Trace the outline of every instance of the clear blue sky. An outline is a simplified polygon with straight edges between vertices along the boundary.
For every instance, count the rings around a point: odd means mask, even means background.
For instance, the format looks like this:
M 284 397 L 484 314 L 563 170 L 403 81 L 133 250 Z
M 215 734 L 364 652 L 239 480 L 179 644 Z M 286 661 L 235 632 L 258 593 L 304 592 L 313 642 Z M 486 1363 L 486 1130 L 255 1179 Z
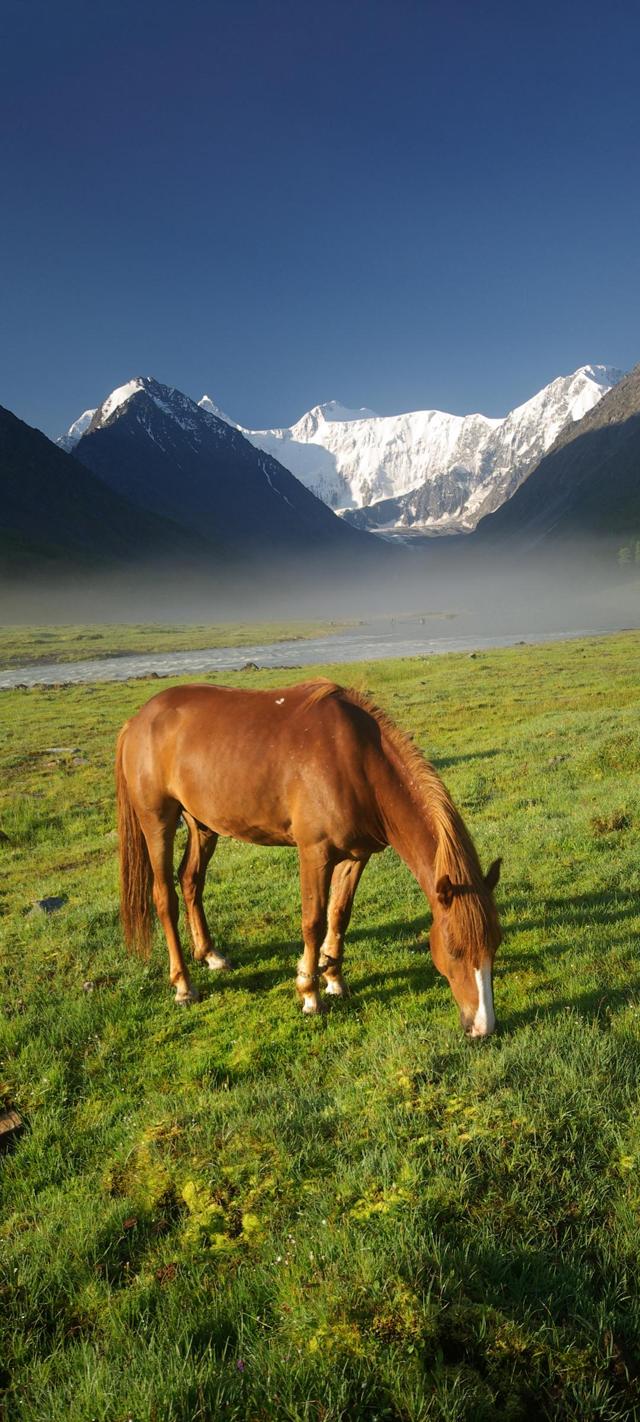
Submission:
M 423 407 L 502 414 L 553 377 L 591 360 L 629 367 L 640 359 L 640 10 L 633 1 L 494 3 L 490 0 L 339 0 L 224 0 L 3 0 L 0 7 L 1 299 L 0 402 L 52 435 L 134 374 L 149 373 L 198 397 L 206 390 L 230 415 L 249 425 L 288 424 L 314 403 L 332 398 L 385 413 Z

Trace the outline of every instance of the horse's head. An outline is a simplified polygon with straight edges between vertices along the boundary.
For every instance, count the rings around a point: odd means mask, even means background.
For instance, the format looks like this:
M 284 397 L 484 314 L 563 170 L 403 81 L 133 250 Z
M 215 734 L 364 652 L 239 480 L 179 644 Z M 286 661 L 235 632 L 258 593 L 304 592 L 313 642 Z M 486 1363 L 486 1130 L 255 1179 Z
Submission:
M 483 880 L 477 885 L 453 882 L 447 873 L 441 876 L 435 885 L 435 899 L 429 943 L 434 965 L 447 979 L 460 1010 L 461 1023 L 468 1036 L 481 1037 L 490 1035 L 495 1029 L 492 982 L 493 964 L 501 933 L 493 892 L 499 880 L 501 860 L 497 859 L 491 866 Z

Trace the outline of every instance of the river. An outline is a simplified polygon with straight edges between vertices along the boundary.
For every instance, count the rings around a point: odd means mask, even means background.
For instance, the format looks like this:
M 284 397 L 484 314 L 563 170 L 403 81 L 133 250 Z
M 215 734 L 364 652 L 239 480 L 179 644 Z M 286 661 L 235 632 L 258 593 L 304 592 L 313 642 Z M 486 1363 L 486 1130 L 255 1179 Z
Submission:
M 428 619 L 422 624 L 414 617 L 380 620 L 337 633 L 301 640 L 189 651 L 121 655 L 74 662 L 41 662 L 0 670 L 0 689 L 58 684 L 121 681 L 152 676 L 169 677 L 203 675 L 216 671 L 238 672 L 250 661 L 262 668 L 286 668 L 368 661 L 388 658 L 421 657 L 454 652 L 462 653 L 521 644 L 533 644 L 602 635 L 620 629 L 608 626 L 568 628 L 562 631 L 524 626 L 520 631 L 495 635 L 450 635 L 450 623 Z

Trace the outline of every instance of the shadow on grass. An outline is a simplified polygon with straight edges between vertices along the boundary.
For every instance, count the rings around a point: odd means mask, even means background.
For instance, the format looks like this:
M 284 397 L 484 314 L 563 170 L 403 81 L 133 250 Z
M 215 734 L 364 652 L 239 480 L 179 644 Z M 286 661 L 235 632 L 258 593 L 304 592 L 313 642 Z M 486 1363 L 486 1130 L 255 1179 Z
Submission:
M 536 1003 L 535 995 L 526 1007 L 503 1009 L 500 999 L 500 977 L 496 984 L 497 1035 L 502 1036 L 539 1021 L 552 1021 L 572 1011 L 589 1021 L 600 1021 L 640 998 L 640 975 L 636 975 L 623 985 L 607 987 L 597 986 L 583 992 L 560 992 L 555 1002 Z M 439 985 L 446 994 L 447 985 L 437 972 L 427 950 L 416 954 L 416 961 L 408 966 L 382 968 L 378 971 L 350 977 L 348 957 L 345 963 L 347 994 L 344 999 L 322 999 L 326 1010 L 355 1011 L 372 1000 L 382 1005 L 430 991 Z M 201 972 L 192 977 L 203 1002 L 221 992 L 265 993 L 286 985 L 293 991 L 295 976 L 295 955 L 299 948 L 298 943 L 281 947 L 282 965 L 248 971 L 241 969 L 204 978 Z M 505 980 L 515 964 L 510 960 L 504 963 Z M 523 959 L 524 967 L 536 960 L 533 953 L 530 959 Z M 547 991 L 550 984 L 544 983 L 540 991 Z M 456 1007 L 451 997 L 452 1011 Z
M 441 757 L 437 755 L 431 756 L 432 762 L 438 771 L 442 771 L 458 765 L 474 761 L 482 761 L 491 759 L 499 756 L 505 752 L 497 749 L 489 749 L 452 756 Z
M 422 993 L 442 981 L 433 966 L 428 947 L 429 908 L 422 916 L 352 929 L 348 934 L 345 951 L 345 976 L 349 984 L 350 947 L 363 943 L 380 950 L 380 970 L 358 976 L 357 985 L 350 985 L 349 1003 L 354 1007 L 374 996 L 382 1003 L 407 993 Z M 204 1000 L 214 993 L 233 991 L 264 992 L 292 982 L 302 942 L 296 939 L 283 942 L 256 944 L 254 950 L 225 944 L 236 971 L 209 975 L 197 970 L 198 988 Z M 618 891 L 614 903 L 609 892 L 602 890 L 579 895 L 541 899 L 541 918 L 517 921 L 518 899 L 511 897 L 504 909 L 514 918 L 517 931 L 548 930 L 558 918 L 569 933 L 572 925 L 606 925 L 608 929 L 638 915 L 638 898 L 632 891 Z M 513 1030 L 541 1018 L 553 1018 L 571 1009 L 592 1020 L 622 1007 L 640 992 L 640 977 L 632 977 L 623 986 L 599 987 L 580 993 L 562 992 L 556 1003 L 537 1006 L 534 999 L 527 1007 L 500 1014 L 499 1031 Z M 497 988 L 499 997 L 500 978 L 518 970 L 540 969 L 540 949 L 557 959 L 575 951 L 575 944 L 569 939 L 537 944 L 528 952 L 507 952 L 498 959 Z M 410 965 L 392 966 L 388 957 L 395 952 L 411 952 L 416 958 Z M 269 966 L 252 966 L 252 958 L 271 960 Z M 353 953 L 352 968 L 357 971 L 358 952 Z M 615 943 L 608 939 L 608 947 L 623 946 L 625 939 Z
M 233 947 L 228 948 L 234 967 L 231 972 L 211 974 L 204 978 L 200 972 L 197 976 L 197 986 L 203 1000 L 216 992 L 241 991 L 267 991 L 285 984 L 291 985 L 295 982 L 296 963 L 300 953 L 300 942 L 295 942 L 268 948 L 270 959 L 277 959 L 280 965 L 252 970 L 249 962 L 239 960 L 233 953 Z M 348 949 L 348 942 L 345 957 L 345 977 L 348 987 L 348 1001 L 354 1005 L 375 995 L 381 1001 L 409 990 L 420 992 L 433 985 L 437 978 L 426 943 L 416 951 L 416 963 L 408 967 L 382 967 L 380 972 L 369 973 L 358 978 L 356 986 L 350 981 Z M 357 958 L 353 957 L 352 968 L 357 972 Z M 265 952 L 257 948 L 257 956 Z
M 198 989 L 203 1000 L 214 993 L 232 991 L 267 991 L 276 987 L 287 981 L 294 982 L 296 958 L 292 955 L 285 966 L 284 960 L 281 967 L 251 969 L 249 965 L 240 962 L 232 956 L 232 971 L 210 972 L 205 968 L 206 977 L 199 973 L 197 979 Z M 196 980 L 195 973 L 190 969 L 194 983 Z M 297 951 L 299 956 L 300 949 L 298 944 Z M 270 957 L 276 956 L 271 952 Z
M 346 940 L 346 952 L 350 944 L 366 941 L 386 947 L 404 949 L 418 945 L 427 947 L 427 934 L 431 921 L 430 910 L 426 904 L 425 912 L 416 918 L 390 921 L 373 927 L 350 928 Z
M 497 1034 L 504 1035 L 539 1020 L 552 1020 L 570 1012 L 576 1012 L 586 1020 L 597 1021 L 622 1008 L 640 996 L 640 976 L 636 976 L 624 985 L 606 988 L 597 987 L 581 993 L 563 994 L 555 1002 L 536 1005 L 535 999 L 526 1008 L 501 1010 L 499 983 L 496 996 Z M 446 989 L 445 981 L 440 978 L 429 959 L 425 958 L 415 965 L 386 972 L 370 973 L 351 988 L 347 1001 L 355 1007 L 373 998 L 382 1004 L 413 993 L 421 994 L 439 984 Z M 349 984 L 349 974 L 345 972 L 346 979 Z
M 637 892 L 629 890 L 600 890 L 578 895 L 551 898 L 540 895 L 541 918 L 530 917 L 522 920 L 518 919 L 519 901 L 523 908 L 530 909 L 530 899 L 523 902 L 512 896 L 502 908 L 503 916 L 513 916 L 515 928 L 520 931 L 549 927 L 552 921 L 585 924 L 589 922 L 609 926 L 626 919 L 640 916 L 640 899 Z
M 640 993 L 640 976 L 636 976 L 623 985 L 607 988 L 597 987 L 581 993 L 567 994 L 556 1002 L 536 1007 L 535 1003 L 524 1009 L 513 1009 L 506 1015 L 502 1017 L 500 1024 L 503 1030 L 513 1030 L 541 1019 L 552 1020 L 568 1012 L 575 1012 L 587 1020 L 597 1021 L 637 1000 Z
M 348 930 L 345 948 L 345 960 L 348 961 L 349 946 L 362 942 L 380 947 L 385 952 L 413 950 L 428 954 L 427 932 L 430 922 L 430 914 L 427 906 L 424 914 L 417 918 L 391 921 L 374 927 L 363 927 Z M 251 948 L 234 944 L 233 937 L 226 937 L 217 943 L 217 948 L 228 956 L 234 968 L 244 970 L 244 984 L 250 982 L 245 970 L 251 969 L 252 959 L 266 959 L 275 960 L 283 965 L 283 970 L 294 971 L 302 950 L 302 936 L 282 943 L 275 940 L 258 942 Z M 257 969 L 251 977 L 278 976 L 279 969 Z M 221 981 L 228 981 L 233 974 L 220 973 L 210 975 Z

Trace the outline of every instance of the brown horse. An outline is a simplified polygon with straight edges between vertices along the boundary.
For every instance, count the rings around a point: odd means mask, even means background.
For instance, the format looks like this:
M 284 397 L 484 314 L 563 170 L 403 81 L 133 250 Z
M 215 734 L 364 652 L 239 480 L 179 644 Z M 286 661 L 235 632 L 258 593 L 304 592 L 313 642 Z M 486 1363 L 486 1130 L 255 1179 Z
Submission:
M 465 1031 L 476 1037 L 493 1032 L 492 967 L 501 934 L 492 892 L 499 878 L 500 860 L 483 876 L 472 840 L 436 771 L 391 720 L 362 695 L 324 680 L 273 690 L 252 691 L 192 684 L 156 694 L 123 728 L 118 739 L 116 769 L 119 813 L 122 921 L 127 942 L 149 952 L 152 897 L 168 943 L 171 981 L 179 1004 L 195 1000 L 178 933 L 178 899 L 173 880 L 173 845 L 180 815 L 186 823 L 189 837 L 179 873 L 196 960 L 205 960 L 211 969 L 229 968 L 229 962 L 213 946 L 201 898 L 207 868 L 220 834 L 263 845 L 297 846 L 299 852 L 304 950 L 298 965 L 296 984 L 305 1014 L 318 1012 L 320 974 L 329 994 L 343 995 L 343 947 L 357 885 L 370 856 L 392 844 L 426 893 L 434 915 L 429 945 L 434 963 L 449 981 Z

